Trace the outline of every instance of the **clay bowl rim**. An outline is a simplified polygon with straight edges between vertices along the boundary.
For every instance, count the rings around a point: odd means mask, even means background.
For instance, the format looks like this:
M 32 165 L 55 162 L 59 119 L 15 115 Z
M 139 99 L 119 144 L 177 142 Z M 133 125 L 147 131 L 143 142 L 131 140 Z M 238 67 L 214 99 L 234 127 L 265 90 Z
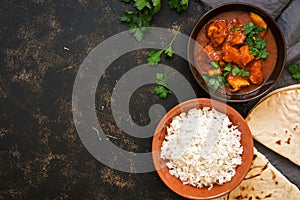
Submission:
M 166 186 L 176 193 L 184 197 L 192 199 L 210 199 L 219 197 L 228 193 L 238 186 L 243 180 L 250 168 L 253 158 L 254 152 L 254 145 L 252 135 L 250 130 L 245 120 L 235 109 L 224 103 L 216 100 L 204 98 L 198 98 L 196 99 L 192 99 L 179 104 L 173 108 L 162 118 L 157 127 L 154 134 L 152 142 L 152 156 L 155 168 L 159 176 Z M 200 189 L 189 185 L 185 185 L 178 179 L 170 174 L 167 166 L 166 165 L 166 161 L 160 158 L 160 150 L 161 146 L 166 134 L 166 130 L 172 119 L 174 117 L 183 112 L 185 112 L 193 108 L 201 108 L 205 106 L 212 107 L 218 111 L 226 114 L 235 126 L 237 125 L 242 134 L 241 137 L 241 144 L 243 147 L 242 160 L 242 164 L 236 168 L 236 174 L 232 178 L 232 180 L 222 185 L 215 185 L 210 191 L 206 188 L 202 188 Z
M 196 81 L 200 87 L 212 97 L 221 100 L 231 102 L 244 102 L 248 101 L 253 100 L 264 95 L 271 90 L 273 85 L 277 82 L 285 66 L 286 62 L 286 53 L 287 55 L 285 39 L 282 31 L 272 16 L 262 9 L 256 6 L 250 4 L 244 3 L 228 3 L 217 7 L 210 10 L 206 13 L 197 21 L 192 30 L 189 37 L 187 48 L 187 55 L 189 63 L 189 67 Z M 276 40 L 278 50 L 277 57 L 277 61 L 275 66 L 272 72 L 262 85 L 259 86 L 254 90 L 250 92 L 242 94 L 232 94 L 228 95 L 223 93 L 219 91 L 214 92 L 210 90 L 200 74 L 199 73 L 194 65 L 194 42 L 201 28 L 215 16 L 221 13 L 228 11 L 233 11 L 235 10 L 240 10 L 249 12 L 253 12 L 261 16 L 267 23 L 269 28 L 272 32 Z

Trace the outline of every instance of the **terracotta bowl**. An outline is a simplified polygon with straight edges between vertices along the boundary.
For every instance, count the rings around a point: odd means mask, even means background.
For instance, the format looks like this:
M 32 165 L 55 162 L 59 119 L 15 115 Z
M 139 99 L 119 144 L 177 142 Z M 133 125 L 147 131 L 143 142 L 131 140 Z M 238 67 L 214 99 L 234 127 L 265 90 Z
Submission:
M 252 136 L 249 128 L 243 117 L 235 110 L 231 107 L 221 102 L 214 100 L 203 98 L 197 99 L 192 99 L 177 105 L 166 114 L 161 120 L 157 127 L 153 138 L 152 145 L 152 154 L 154 165 L 158 174 L 161 179 L 171 190 L 180 195 L 186 198 L 195 199 L 210 199 L 218 197 L 223 195 L 231 191 L 240 184 L 246 175 L 250 168 L 253 157 L 253 148 L 254 148 Z M 229 118 L 233 125 L 237 126 L 241 133 L 241 144 L 243 147 L 242 160 L 242 164 L 236 167 L 236 173 L 229 182 L 222 185 L 218 185 L 214 184 L 213 188 L 209 191 L 207 187 L 201 188 L 197 188 L 190 185 L 184 185 L 180 180 L 173 176 L 169 173 L 169 169 L 166 165 L 166 161 L 160 158 L 160 152 L 162 144 L 165 138 L 167 132 L 167 128 L 174 117 L 178 115 L 183 112 L 186 112 L 193 108 L 201 108 L 203 107 L 212 107 L 216 110 L 220 112 L 225 113 Z
M 282 32 L 272 17 L 272 16 L 267 13 L 263 10 L 255 6 L 249 4 L 241 3 L 228 3 L 230 4 L 225 4 L 216 8 L 212 9 L 204 15 L 198 20 L 190 34 L 190 38 L 188 42 L 187 57 L 188 55 L 189 65 L 190 69 L 194 77 L 200 86 L 208 93 L 213 97 L 221 100 L 225 100 L 231 102 L 242 102 L 252 100 L 263 95 L 269 91 L 279 77 L 285 65 L 286 59 L 286 46 L 284 38 Z M 277 54 L 277 60 L 275 66 L 272 71 L 270 75 L 266 78 L 262 84 L 247 92 L 243 93 L 234 93 L 228 94 L 224 92 L 217 91 L 213 92 L 208 87 L 202 76 L 197 68 L 196 63 L 194 56 L 194 51 L 195 41 L 200 30 L 204 28 L 207 23 L 215 16 L 228 11 L 242 11 L 253 12 L 259 15 L 267 24 L 269 30 L 273 33 L 277 46 L 278 51 Z

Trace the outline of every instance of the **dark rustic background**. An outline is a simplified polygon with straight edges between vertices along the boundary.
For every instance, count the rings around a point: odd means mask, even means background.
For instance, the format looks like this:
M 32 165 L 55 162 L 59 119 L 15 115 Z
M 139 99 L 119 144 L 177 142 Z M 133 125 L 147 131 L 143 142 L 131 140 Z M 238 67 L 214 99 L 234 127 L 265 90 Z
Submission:
M 127 29 L 127 25 L 120 22 L 119 17 L 129 6 L 117 0 L 53 0 L 1 0 L 0 5 L 0 20 L 1 24 L 0 33 L 0 139 L 0 199 L 182 199 L 164 185 L 155 172 L 140 174 L 134 174 L 117 171 L 102 164 L 90 155 L 81 142 L 76 131 L 72 115 L 72 91 L 75 78 L 80 65 L 91 50 L 103 41 L 111 36 Z M 112 136 L 111 140 L 121 148 L 136 152 L 151 152 L 151 138 L 143 139 L 132 138 L 123 133 L 116 125 L 110 111 L 110 98 L 114 85 L 121 75 L 134 66 L 145 63 L 147 58 L 147 51 L 139 50 L 128 54 L 113 63 L 102 77 L 99 83 L 102 87 L 97 88 L 96 103 L 100 126 L 106 134 Z M 180 14 L 167 8 L 167 1 L 163 1 L 162 10 L 154 17 L 153 26 L 168 28 L 179 25 L 183 33 L 189 34 L 194 24 L 210 7 L 198 1 L 191 0 L 188 10 Z M 162 100 L 152 93 L 153 85 L 147 85 L 140 88 L 133 94 L 130 107 L 133 118 L 137 124 L 144 125 L 149 124 L 148 108 L 155 103 L 163 104 L 167 111 L 178 103 L 175 97 Z M 260 145 L 256 144 L 257 148 L 267 156 L 276 167 L 280 170 L 294 183 L 300 188 L 300 168 Z M 171 59 L 162 61 L 167 65 L 172 66 L 183 74 L 190 82 L 199 98 L 209 96 L 196 84 L 185 60 L 176 56 Z M 254 106 L 257 100 L 246 103 L 236 104 L 230 104 L 235 108 L 245 117 L 250 109 Z M 275 88 L 296 83 L 289 75 L 286 68 Z

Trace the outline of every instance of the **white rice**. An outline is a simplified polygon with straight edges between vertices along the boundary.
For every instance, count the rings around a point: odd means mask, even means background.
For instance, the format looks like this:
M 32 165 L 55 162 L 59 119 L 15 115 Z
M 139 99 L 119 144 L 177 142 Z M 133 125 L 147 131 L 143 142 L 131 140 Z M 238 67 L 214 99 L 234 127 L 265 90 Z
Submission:
M 161 158 L 166 160 L 170 174 L 181 180 L 184 184 L 188 184 L 198 188 L 207 187 L 212 188 L 214 183 L 221 185 L 231 180 L 231 179 L 235 174 L 235 168 L 242 163 L 241 156 L 243 149 L 240 143 L 241 134 L 237 127 L 232 125 L 229 119 L 226 115 L 205 106 L 203 109 L 197 109 L 195 108 L 188 111 L 188 113 L 182 113 L 178 116 L 174 117 L 167 130 L 167 134 L 161 148 Z

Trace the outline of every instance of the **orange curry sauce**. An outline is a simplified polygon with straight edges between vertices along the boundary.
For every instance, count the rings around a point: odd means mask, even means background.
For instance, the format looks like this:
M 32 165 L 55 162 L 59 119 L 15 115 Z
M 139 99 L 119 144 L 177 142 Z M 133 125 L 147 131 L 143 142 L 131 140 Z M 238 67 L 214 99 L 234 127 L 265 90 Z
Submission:
M 265 39 L 267 44 L 266 49 L 269 55 L 265 60 L 258 57 L 254 57 L 250 52 L 248 46 L 245 41 L 246 37 L 243 33 L 243 26 L 248 24 L 254 19 L 250 17 L 250 13 L 245 11 L 229 11 L 220 14 L 211 19 L 200 31 L 197 36 L 196 41 L 200 44 L 201 49 L 197 48 L 197 44 L 195 47 L 194 52 L 197 69 L 201 75 L 212 73 L 221 73 L 217 71 L 213 72 L 210 62 L 217 61 L 222 68 L 229 62 L 250 73 L 249 76 L 244 77 L 234 76 L 230 73 L 225 77 L 230 86 L 226 86 L 224 92 L 228 94 L 243 94 L 248 93 L 254 90 L 264 83 L 264 81 L 268 78 L 276 64 L 277 54 L 277 47 L 275 39 L 272 33 L 268 28 L 267 31 L 260 32 L 260 36 Z M 221 87 L 219 90 L 223 90 Z

